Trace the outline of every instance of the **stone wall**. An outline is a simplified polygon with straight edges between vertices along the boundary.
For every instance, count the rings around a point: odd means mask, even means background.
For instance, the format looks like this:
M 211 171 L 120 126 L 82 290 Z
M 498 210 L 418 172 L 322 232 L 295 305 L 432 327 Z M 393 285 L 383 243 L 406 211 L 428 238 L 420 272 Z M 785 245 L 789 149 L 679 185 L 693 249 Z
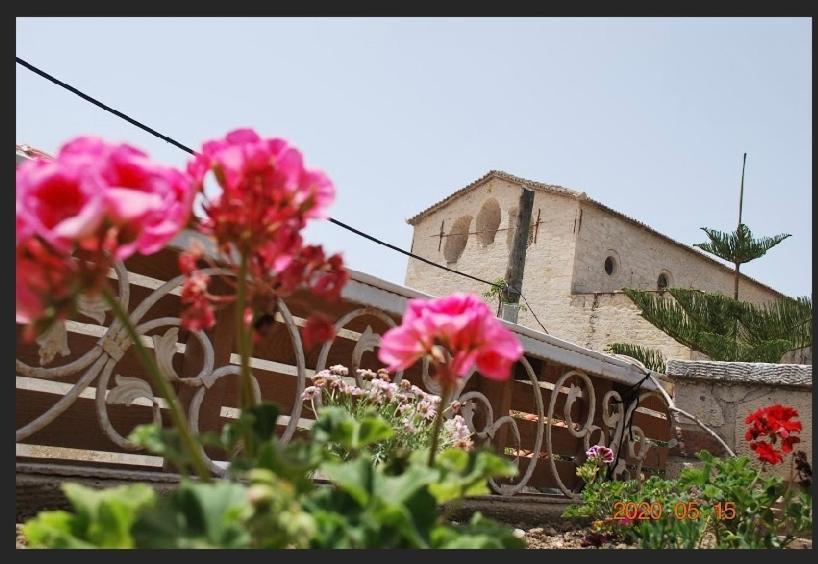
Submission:
M 716 264 L 702 253 L 694 252 L 674 244 L 639 226 L 604 211 L 592 204 L 583 201 L 581 208 L 582 216 L 577 238 L 572 291 L 576 293 L 611 292 L 620 290 L 624 287 L 656 291 L 659 274 L 665 273 L 670 287 L 691 288 L 733 296 L 734 280 L 732 271 Z M 776 293 L 743 276 L 740 281 L 739 294 L 740 299 L 756 303 L 763 303 L 779 297 Z M 613 256 L 617 264 L 613 273 L 609 275 L 605 270 L 605 261 L 607 256 Z M 706 241 L 706 235 L 701 232 L 701 242 Z
M 620 291 L 623 286 L 655 291 L 658 274 L 665 273 L 671 286 L 697 288 L 731 295 L 733 287 L 732 273 L 696 252 L 691 252 L 612 213 L 603 211 L 580 194 L 564 189 L 552 191 L 536 188 L 531 224 L 540 219 L 539 226 L 531 229 L 522 289 L 533 311 L 550 334 L 595 350 L 602 350 L 611 342 L 629 342 L 658 349 L 668 358 L 690 359 L 700 357 L 641 318 L 635 305 Z M 416 221 L 412 245 L 413 252 L 430 260 L 490 281 L 504 277 L 513 237 L 513 224 L 522 184 L 508 178 L 489 175 L 485 179 Z M 405 279 L 405 285 L 433 295 L 442 295 L 456 291 L 486 292 L 487 286 L 410 258 Z M 764 301 L 777 297 L 774 292 L 746 278 L 742 278 L 740 294 L 752 301 Z M 535 330 L 542 330 L 530 311 L 520 311 L 519 323 Z M 611 276 L 605 270 L 605 258 L 613 255 L 617 264 Z
M 413 231 L 412 252 L 433 261 L 487 280 L 493 281 L 504 276 L 513 238 L 513 225 L 521 190 L 520 186 L 502 178 L 490 178 L 478 187 L 425 216 Z M 529 300 L 535 297 L 543 305 L 541 321 L 556 325 L 558 316 L 565 306 L 558 304 L 570 295 L 574 246 L 574 226 L 578 208 L 576 200 L 537 190 L 534 200 L 523 285 L 523 292 Z M 441 270 L 410 258 L 405 279 L 405 285 L 433 295 L 441 295 L 456 291 L 486 292 L 486 285 Z M 450 245 L 450 253 L 445 252 L 453 229 L 462 218 L 471 218 L 463 250 L 453 261 L 454 251 L 459 245 Z M 500 210 L 498 228 L 493 237 L 484 232 L 486 226 L 491 227 L 494 223 L 487 220 L 478 222 L 488 216 L 487 211 L 481 218 L 481 210 L 495 206 Z M 533 319 L 521 316 L 521 324 L 538 329 Z M 534 226 L 539 213 L 540 221 L 539 228 Z M 439 238 L 442 223 L 445 237 Z M 460 244 L 458 232 L 454 232 L 455 237 Z
M 795 448 L 806 452 L 808 460 L 812 463 L 812 366 L 753 363 L 737 363 L 702 361 L 669 361 L 667 371 L 674 384 L 673 400 L 678 407 L 700 418 L 702 422 L 718 434 L 736 454 L 754 456 L 744 437 L 747 427 L 744 421 L 747 415 L 761 407 L 776 403 L 793 406 L 799 411 L 802 426 L 801 441 Z M 703 448 L 717 455 L 724 455 L 723 448 L 695 424 L 680 424 L 678 439 L 680 443 L 671 450 L 668 468 L 669 475 L 676 475 L 683 465 L 695 461 L 695 453 Z M 790 473 L 789 459 L 784 463 L 767 469 L 786 479 Z

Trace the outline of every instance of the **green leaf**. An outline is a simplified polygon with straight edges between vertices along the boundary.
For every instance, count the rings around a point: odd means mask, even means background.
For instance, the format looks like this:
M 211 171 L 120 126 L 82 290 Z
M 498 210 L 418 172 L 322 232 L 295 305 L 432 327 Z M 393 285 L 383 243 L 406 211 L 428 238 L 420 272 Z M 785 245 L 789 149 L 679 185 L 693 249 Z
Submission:
M 375 487 L 375 494 L 386 503 L 393 504 L 403 504 L 420 490 L 435 482 L 439 477 L 439 472 L 424 465 L 415 464 L 409 467 L 403 474 L 396 476 L 389 476 L 379 475 Z
M 135 524 L 133 531 L 139 547 L 146 548 L 240 548 L 249 546 L 250 540 L 245 523 L 252 510 L 250 506 L 246 487 L 240 484 L 223 481 L 209 484 L 184 482 L 168 496 L 162 498 L 156 511 L 144 514 Z
M 269 403 L 261 403 L 242 411 L 251 421 L 251 428 L 254 437 L 257 441 L 262 442 L 269 441 L 276 436 L 278 414 L 279 410 L 276 405 Z
M 516 474 L 516 467 L 505 459 L 487 450 L 481 450 L 465 452 L 461 449 L 451 448 L 445 450 L 438 455 L 435 462 L 436 467 L 442 471 L 440 482 L 429 485 L 429 490 L 440 505 L 458 498 L 485 494 L 489 492 L 488 479 L 495 478 L 510 477 Z
M 155 499 L 155 494 L 152 488 L 146 484 L 135 484 L 100 490 L 93 489 L 77 484 L 66 483 L 61 487 L 73 509 L 73 513 L 61 512 L 43 512 L 25 525 L 24 532 L 33 546 L 52 547 L 64 547 L 133 548 L 135 543 L 130 532 L 140 512 L 151 505 Z
M 366 506 L 370 501 L 373 489 L 374 471 L 371 461 L 363 457 L 359 457 L 349 462 L 337 463 L 326 463 L 320 467 L 321 474 L 350 496 L 361 506 Z
M 76 535 L 76 516 L 66 511 L 45 511 L 39 513 L 24 524 L 22 531 L 30 548 L 97 548 L 96 546 Z
M 387 439 L 393 436 L 394 432 L 390 423 L 380 417 L 366 417 L 360 422 L 360 426 L 357 430 L 357 436 L 355 442 L 358 449 L 368 446 Z

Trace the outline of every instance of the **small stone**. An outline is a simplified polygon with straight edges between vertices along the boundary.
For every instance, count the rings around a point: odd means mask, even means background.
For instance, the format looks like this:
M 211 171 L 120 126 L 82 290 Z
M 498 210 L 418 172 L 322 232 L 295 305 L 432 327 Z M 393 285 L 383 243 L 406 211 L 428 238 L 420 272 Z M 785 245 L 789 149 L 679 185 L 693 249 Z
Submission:
M 525 538 L 525 531 L 521 529 L 515 529 L 513 533 L 513 536 L 519 539 Z
M 560 533 L 552 526 L 550 526 L 545 529 L 545 533 L 550 536 L 555 536 Z
M 544 530 L 544 529 L 540 527 L 536 527 L 529 530 L 528 533 L 534 535 L 538 535 L 543 534 Z

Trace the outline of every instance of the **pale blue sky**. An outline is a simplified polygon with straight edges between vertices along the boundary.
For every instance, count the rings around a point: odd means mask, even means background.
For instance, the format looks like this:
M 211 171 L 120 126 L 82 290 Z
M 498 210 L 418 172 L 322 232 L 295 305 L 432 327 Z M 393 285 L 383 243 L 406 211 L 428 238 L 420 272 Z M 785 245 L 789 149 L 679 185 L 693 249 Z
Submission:
M 812 294 L 811 184 L 811 21 L 805 19 L 42 19 L 17 19 L 17 56 L 192 147 L 239 126 L 251 126 L 264 135 L 287 137 L 304 152 L 308 165 L 324 169 L 336 184 L 338 196 L 331 215 L 408 250 L 412 231 L 404 220 L 492 169 L 576 189 L 685 243 L 704 241 L 700 226 L 735 229 L 742 152 L 749 152 L 745 184 L 744 221 L 758 234 L 793 233 L 793 237 L 742 271 L 791 295 Z M 89 133 L 135 144 L 167 164 L 183 165 L 186 154 L 17 66 L 16 140 L 53 153 L 69 137 Z M 308 229 L 309 240 L 343 251 L 349 266 L 402 284 L 407 258 L 326 223 Z

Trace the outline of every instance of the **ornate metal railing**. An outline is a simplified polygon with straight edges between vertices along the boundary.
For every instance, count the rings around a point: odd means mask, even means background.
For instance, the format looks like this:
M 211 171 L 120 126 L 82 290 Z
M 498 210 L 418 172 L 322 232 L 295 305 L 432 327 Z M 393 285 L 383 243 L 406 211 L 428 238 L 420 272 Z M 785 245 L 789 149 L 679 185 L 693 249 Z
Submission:
M 499 494 L 546 493 L 576 496 L 577 483 L 574 471 L 592 444 L 605 444 L 619 453 L 615 477 L 638 477 L 645 471 L 662 471 L 672 423 L 665 396 L 642 367 L 515 325 L 508 325 L 522 342 L 526 354 L 515 367 L 515 379 L 501 386 L 472 375 L 462 381 L 456 393 L 464 416 L 479 442 L 491 442 L 517 462 L 520 472 L 515 480 L 492 485 Z M 132 457 L 139 449 L 125 437 L 135 424 L 163 420 L 167 409 L 129 349 L 127 334 L 102 301 L 86 299 L 81 302 L 77 317 L 56 325 L 30 346 L 18 340 L 17 369 L 17 424 L 18 462 L 35 460 L 53 465 L 95 465 L 158 468 L 163 462 L 152 457 Z M 407 300 L 421 293 L 354 271 L 340 304 L 325 304 L 303 294 L 279 302 L 275 325 L 267 338 L 256 346 L 252 363 L 256 395 L 281 405 L 280 436 L 286 442 L 310 425 L 312 414 L 303 412 L 300 398 L 310 374 L 333 364 L 347 364 L 352 375 L 357 368 L 378 368 L 374 353 L 382 333 L 399 322 Z M 175 268 L 178 249 L 186 246 L 190 233 L 184 233 L 173 247 L 152 256 L 118 264 L 110 276 L 121 303 L 148 347 L 152 348 L 163 374 L 176 386 L 194 432 L 217 430 L 236 413 L 235 379 L 239 369 L 233 346 L 232 314 L 224 311 L 212 332 L 186 332 L 179 327 L 179 290 L 183 279 Z M 298 328 L 311 311 L 321 309 L 336 318 L 337 338 L 315 351 L 304 351 Z M 432 392 L 438 391 L 424 364 L 394 376 L 408 379 Z M 207 448 L 208 463 L 214 475 L 224 474 L 223 453 Z M 216 279 L 221 272 L 216 268 L 210 272 Z

